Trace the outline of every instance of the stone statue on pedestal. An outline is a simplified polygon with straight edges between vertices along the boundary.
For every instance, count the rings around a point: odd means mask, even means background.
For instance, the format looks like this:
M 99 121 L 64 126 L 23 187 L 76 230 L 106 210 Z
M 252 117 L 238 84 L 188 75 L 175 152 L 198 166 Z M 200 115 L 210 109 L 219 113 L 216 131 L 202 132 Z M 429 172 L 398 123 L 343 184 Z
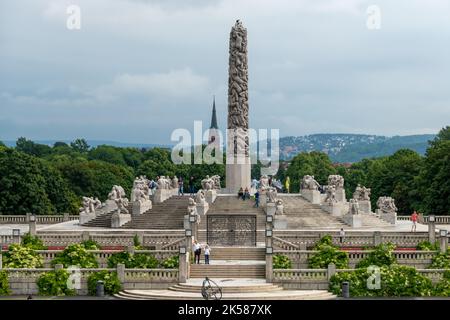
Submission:
M 392 213 L 397 212 L 398 209 L 397 208 L 395 205 L 395 201 L 393 198 L 384 196 L 385 197 L 379 197 L 378 201 L 377 202 L 377 206 L 382 213 Z
M 206 201 L 204 192 L 203 190 L 199 190 L 196 194 L 196 198 L 195 201 L 197 205 L 205 205 Z
M 268 203 L 276 203 L 277 199 L 277 192 L 276 188 L 272 187 L 268 187 L 266 190 L 267 200 Z
M 354 199 L 350 199 L 350 214 L 354 215 L 359 214 L 359 205 L 358 200 Z
M 327 205 L 333 205 L 331 204 L 336 203 L 338 202 L 336 198 L 336 187 L 333 185 L 328 185 L 326 188 L 326 194 L 325 203 L 329 204 Z
M 338 175 L 330 175 L 328 178 L 328 185 L 333 185 L 336 189 L 345 187 L 344 186 L 344 179 L 342 176 Z
M 209 177 L 209 175 L 207 175 L 206 178 L 201 181 L 202 189 L 208 191 L 206 190 L 210 190 L 214 189 L 215 184 L 212 178 Z
M 260 190 L 263 191 L 264 191 L 269 188 L 269 180 L 267 175 L 263 175 L 260 177 L 259 186 Z
M 360 187 L 362 186 L 359 184 L 358 184 L 353 195 L 353 199 L 355 199 L 361 201 L 369 201 L 370 199 L 371 189 L 364 186 Z
M 213 175 L 211 178 L 213 182 L 213 189 L 218 190 L 222 189 L 221 188 L 221 179 L 220 181 L 221 177 L 218 175 Z
M 302 178 L 301 185 L 301 189 L 304 190 L 318 190 L 319 186 L 319 183 L 313 178 L 315 177 L 310 175 L 306 175 Z

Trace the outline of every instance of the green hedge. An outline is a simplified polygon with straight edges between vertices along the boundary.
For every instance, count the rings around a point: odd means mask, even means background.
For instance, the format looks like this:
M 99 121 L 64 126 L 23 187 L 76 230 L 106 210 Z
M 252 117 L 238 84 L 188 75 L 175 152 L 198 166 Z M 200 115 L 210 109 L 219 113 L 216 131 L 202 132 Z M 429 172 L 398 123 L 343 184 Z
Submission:
M 160 264 L 162 268 L 171 269 L 177 269 L 179 266 L 179 256 L 177 255 L 175 256 L 171 256 L 173 257 L 168 258 L 161 262 L 161 264 Z
M 88 289 L 89 295 L 96 295 L 96 290 L 97 282 L 100 280 L 104 282 L 104 288 L 105 294 L 112 295 L 118 293 L 122 287 L 116 272 L 111 272 L 104 270 L 106 271 L 101 271 L 93 273 L 88 277 Z
M 9 247 L 7 252 L 3 253 L 3 268 L 39 268 L 43 266 L 43 260 L 41 256 L 37 253 L 31 247 L 25 246 L 18 244 L 13 244 L 9 246 Z
M 29 233 L 27 233 L 22 237 L 21 244 L 24 246 L 31 248 L 35 250 L 46 250 L 47 248 L 48 247 L 44 246 L 43 241 L 37 237 L 33 236 Z
M 62 270 L 57 270 L 44 273 L 38 278 L 37 283 L 40 295 L 49 296 L 62 296 L 66 295 L 68 296 L 75 295 L 75 290 L 69 289 L 67 285 L 67 281 L 70 275 L 68 271 L 61 269 Z
M 0 296 L 3 296 L 10 295 L 11 291 L 10 292 L 9 286 L 8 275 L 6 271 L 0 271 Z
M 432 262 L 428 268 L 433 269 L 450 269 L 450 254 L 448 250 L 446 253 L 438 253 L 432 258 Z
M 349 268 L 348 267 L 349 258 L 347 253 L 341 250 L 336 246 L 332 244 L 332 239 L 330 235 L 326 235 L 319 240 L 314 247 L 314 250 L 319 251 L 308 258 L 308 264 L 309 268 L 327 268 L 330 263 L 335 264 L 336 268 L 341 269 Z
M 125 251 L 123 252 L 115 253 L 108 258 L 108 268 L 114 268 L 120 263 L 124 264 L 126 268 L 157 268 L 159 265 L 159 261 L 153 256 L 148 254 L 142 253 L 131 254 Z
M 381 282 L 380 289 L 368 289 L 368 279 L 374 274 L 363 268 L 348 272 L 341 272 L 336 274 L 331 277 L 329 290 L 333 293 L 340 296 L 342 293 L 341 286 L 343 281 L 348 281 L 350 288 L 350 295 L 353 297 L 409 297 L 432 296 L 435 290 L 432 284 L 431 280 L 417 272 L 415 268 L 405 266 L 393 265 L 389 267 L 384 266 L 380 268 L 380 278 Z
M 97 268 L 98 264 L 93 253 L 89 252 L 88 251 L 83 244 L 72 244 L 65 248 L 63 252 L 57 254 L 55 258 L 52 260 L 51 265 L 54 266 L 57 264 L 62 264 L 66 268 L 70 266 L 77 266 L 80 268 Z
M 393 252 L 396 246 L 390 243 L 385 243 L 374 247 L 367 257 L 361 260 L 357 263 L 356 268 L 366 268 L 372 265 L 380 267 L 383 266 L 389 266 L 397 263 L 395 256 Z
M 277 254 L 273 256 L 273 268 L 276 269 L 288 269 L 292 268 L 292 263 L 288 256 Z

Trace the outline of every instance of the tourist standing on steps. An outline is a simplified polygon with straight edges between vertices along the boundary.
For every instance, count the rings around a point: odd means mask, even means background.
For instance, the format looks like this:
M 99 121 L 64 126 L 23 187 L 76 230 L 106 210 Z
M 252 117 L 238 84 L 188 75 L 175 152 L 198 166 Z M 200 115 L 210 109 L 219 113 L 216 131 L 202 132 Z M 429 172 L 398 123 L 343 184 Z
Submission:
M 345 236 L 345 232 L 343 228 L 342 227 L 339 233 L 340 242 L 342 245 Z
M 184 186 L 183 177 L 180 177 L 180 179 L 178 183 L 179 184 L 179 188 L 178 195 L 184 195 Z
M 194 263 L 200 264 L 201 246 L 198 242 L 195 239 L 193 248 L 194 254 Z
M 244 194 L 243 196 L 243 200 L 250 199 L 250 194 L 248 188 L 245 188 Z
M 206 244 L 204 249 L 205 263 L 205 264 L 209 264 L 210 248 L 208 244 Z
M 416 211 L 414 211 L 411 216 L 411 218 L 410 218 L 413 224 L 412 223 L 412 227 L 411 232 L 416 232 L 417 223 L 418 217 L 418 215 Z
M 195 196 L 194 181 L 195 183 L 194 178 L 195 177 L 191 176 L 189 182 L 189 190 L 191 197 L 194 196 Z
M 258 189 L 255 193 L 255 202 L 254 207 L 258 208 L 259 206 L 259 192 Z

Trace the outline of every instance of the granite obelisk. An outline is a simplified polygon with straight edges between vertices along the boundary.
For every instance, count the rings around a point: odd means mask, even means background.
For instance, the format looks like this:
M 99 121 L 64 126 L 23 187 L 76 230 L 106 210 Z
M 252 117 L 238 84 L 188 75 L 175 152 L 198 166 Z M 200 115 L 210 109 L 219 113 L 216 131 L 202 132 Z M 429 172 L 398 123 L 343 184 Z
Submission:
M 248 98 L 248 69 L 247 46 L 247 30 L 238 19 L 230 31 L 229 56 L 228 100 L 227 151 L 226 178 L 226 188 L 229 193 L 237 193 L 240 187 L 250 189 L 251 179 L 251 166 L 249 154 L 249 119 L 248 115 L 249 111 Z

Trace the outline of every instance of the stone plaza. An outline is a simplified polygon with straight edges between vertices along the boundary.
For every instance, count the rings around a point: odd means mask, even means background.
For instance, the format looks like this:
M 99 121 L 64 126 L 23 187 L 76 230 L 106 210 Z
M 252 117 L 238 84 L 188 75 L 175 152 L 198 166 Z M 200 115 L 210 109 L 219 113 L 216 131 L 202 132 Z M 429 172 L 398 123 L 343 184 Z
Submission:
M 68 245 L 92 239 L 101 246 L 101 250 L 91 250 L 100 265 L 97 269 L 81 269 L 81 286 L 76 290 L 79 295 L 87 295 L 87 277 L 93 272 L 104 270 L 116 271 L 123 289 L 115 296 L 122 299 L 203 299 L 201 292 L 203 280 L 208 277 L 220 286 L 223 299 L 332 299 L 337 297 L 327 290 L 331 276 L 344 271 L 331 264 L 322 269 L 307 268 L 309 259 L 315 252 L 314 245 L 324 236 L 330 234 L 333 244 L 348 252 L 350 269 L 371 252 L 364 248 L 390 242 L 396 246 L 394 254 L 399 264 L 413 267 L 436 283 L 442 278 L 444 270 L 427 268 L 437 252 L 416 250 L 418 244 L 425 241 L 438 244 L 441 252 L 446 252 L 448 244 L 449 216 L 421 216 L 415 232 L 411 231 L 412 223 L 408 217 L 398 216 L 394 198 L 386 196 L 376 199 L 376 208 L 372 208 L 370 186 L 358 185 L 353 194 L 346 194 L 344 177 L 331 174 L 322 190 L 313 175 L 306 175 L 300 180 L 300 193 L 282 193 L 269 183 L 269 177 L 263 174 L 258 181 L 259 207 L 250 199 L 244 200 L 237 198 L 237 190 L 251 187 L 251 166 L 249 152 L 249 121 L 247 31 L 241 21 L 237 21 L 230 31 L 228 98 L 228 128 L 236 134 L 228 140 L 226 157 L 233 160 L 227 164 L 225 181 L 218 175 L 206 176 L 201 181 L 202 188 L 193 196 L 178 194 L 178 177 L 159 176 L 154 192 L 149 187 L 149 179 L 144 176 L 136 177 L 131 194 L 126 194 L 122 186 L 114 185 L 106 200 L 88 196 L 83 197 L 79 215 L 40 216 L 28 215 L 18 216 L 14 215 L 0 216 L 0 243 L 5 250 L 10 243 L 19 243 L 25 232 L 37 237 L 50 249 L 37 251 L 44 261 L 44 267 L 24 270 L 3 268 L 0 260 L 0 269 L 7 271 L 11 292 L 16 295 L 37 294 L 36 279 L 43 273 L 62 266 L 51 266 L 51 260 Z M 116 268 L 108 268 L 108 259 L 113 253 L 122 252 L 150 254 L 162 260 L 177 255 L 179 263 L 177 268 L 133 269 L 119 263 Z M 192 241 L 210 245 L 211 249 L 211 264 L 204 264 L 204 254 L 200 264 L 193 263 Z M 274 268 L 274 255 L 286 256 L 292 264 L 290 268 Z M 135 249 L 135 238 L 143 248 Z

